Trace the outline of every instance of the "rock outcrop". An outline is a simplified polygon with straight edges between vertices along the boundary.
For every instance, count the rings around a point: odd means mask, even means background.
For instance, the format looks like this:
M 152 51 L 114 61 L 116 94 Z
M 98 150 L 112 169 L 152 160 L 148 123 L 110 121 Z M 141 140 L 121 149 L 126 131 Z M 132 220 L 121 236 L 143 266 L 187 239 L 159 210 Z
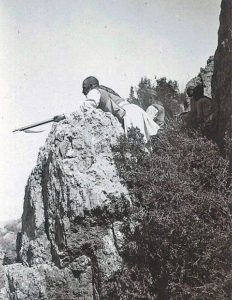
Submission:
M 15 263 L 17 255 L 16 254 L 16 240 L 17 234 L 21 229 L 21 220 L 15 220 L 5 224 L 1 229 L 0 227 L 0 265 L 4 264 L 8 264 Z
M 217 104 L 218 114 L 216 130 L 216 136 L 218 144 L 223 144 L 223 140 L 226 129 L 232 130 L 231 126 L 232 122 L 230 121 L 232 113 L 232 0 L 222 0 L 221 7 L 220 21 L 220 25 L 218 33 L 218 45 L 217 49 L 215 53 L 215 63 L 214 72 L 212 80 L 212 87 L 213 97 Z
M 214 56 L 210 56 L 208 60 L 207 61 L 207 66 L 206 64 L 205 68 L 200 68 L 200 70 L 199 74 L 188 82 L 186 86 L 186 90 L 189 86 L 196 86 L 200 84 L 202 84 L 204 88 L 204 95 L 209 97 L 212 98 L 211 85 L 212 78 L 214 69 Z
M 46 141 L 45 145 L 39 152 L 37 163 L 28 180 L 25 192 L 24 208 L 22 219 L 22 229 L 17 238 L 17 258 L 18 263 L 1 267 L 0 299 L 104 299 L 104 285 L 118 272 L 122 269 L 122 261 L 121 252 L 123 248 L 123 234 L 121 228 L 122 220 L 127 217 L 130 205 L 130 198 L 127 190 L 118 176 L 114 162 L 111 147 L 123 130 L 119 122 L 109 113 L 105 113 L 100 110 L 93 110 L 82 113 L 74 113 L 59 123 L 54 125 Z

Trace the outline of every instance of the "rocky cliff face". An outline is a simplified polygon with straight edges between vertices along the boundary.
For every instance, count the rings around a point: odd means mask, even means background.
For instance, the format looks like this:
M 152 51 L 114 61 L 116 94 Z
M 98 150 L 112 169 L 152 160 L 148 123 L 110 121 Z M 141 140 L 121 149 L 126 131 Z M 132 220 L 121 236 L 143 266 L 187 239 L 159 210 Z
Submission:
M 217 104 L 218 111 L 217 128 L 216 132 L 217 136 L 217 140 L 221 145 L 224 135 L 225 131 L 231 127 L 230 122 L 232 111 L 232 0 L 222 0 L 221 7 L 220 21 L 220 25 L 218 33 L 218 46 L 215 55 L 215 65 L 212 83 L 213 98 L 214 98 Z
M 17 239 L 17 245 L 18 263 L 1 267 L 0 294 L 0 299 L 97 299 L 104 298 L 104 284 L 110 280 L 122 267 L 122 259 L 120 254 L 123 247 L 123 235 L 121 231 L 121 221 L 127 216 L 130 200 L 127 189 L 122 184 L 115 167 L 111 150 L 111 145 L 115 143 L 116 139 L 123 131 L 120 124 L 111 114 L 96 110 L 83 113 L 73 113 L 63 121 L 54 125 L 48 137 L 44 147 L 40 150 L 36 166 L 29 177 L 25 192 L 24 209 L 22 219 L 22 230 Z
M 204 92 L 205 96 L 212 98 L 211 85 L 212 78 L 214 69 L 214 56 L 210 56 L 208 60 L 207 61 L 207 66 L 206 64 L 205 68 L 201 68 L 199 74 L 188 82 L 186 86 L 186 90 L 189 86 L 197 86 L 198 84 L 202 84 L 204 87 Z

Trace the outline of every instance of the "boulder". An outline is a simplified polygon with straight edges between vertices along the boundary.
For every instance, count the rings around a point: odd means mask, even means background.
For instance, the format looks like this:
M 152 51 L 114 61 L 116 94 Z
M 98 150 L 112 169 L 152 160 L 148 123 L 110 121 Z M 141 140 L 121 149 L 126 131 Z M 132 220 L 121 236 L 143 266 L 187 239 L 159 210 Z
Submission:
M 39 152 L 37 163 L 28 180 L 25 192 L 24 206 L 22 218 L 22 229 L 17 238 L 17 264 L 3 266 L 1 270 L 5 278 L 0 285 L 1 293 L 7 295 L 8 299 L 99 299 L 103 297 L 105 283 L 112 279 L 114 275 L 122 269 L 123 234 L 121 228 L 122 220 L 128 216 L 130 205 L 130 197 L 127 189 L 118 175 L 113 157 L 112 147 L 123 132 L 121 125 L 113 115 L 99 110 L 88 110 L 82 113 L 73 113 L 57 124 L 54 124 L 43 148 Z
M 188 82 L 186 86 L 186 91 L 189 86 L 194 86 L 194 87 L 200 84 L 202 84 L 204 88 L 204 95 L 212 99 L 211 84 L 214 68 L 214 56 L 210 56 L 208 60 L 207 61 L 207 66 L 206 64 L 205 68 L 200 68 L 200 70 L 199 74 Z

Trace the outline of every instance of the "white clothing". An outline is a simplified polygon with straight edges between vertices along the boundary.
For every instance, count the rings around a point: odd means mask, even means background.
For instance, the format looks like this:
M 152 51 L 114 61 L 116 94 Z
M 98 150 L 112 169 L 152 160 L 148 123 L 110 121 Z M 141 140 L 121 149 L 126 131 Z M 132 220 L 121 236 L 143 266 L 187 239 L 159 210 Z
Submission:
M 157 134 L 159 128 L 160 128 L 158 124 L 155 123 L 150 115 L 148 114 L 141 108 L 137 105 L 133 104 L 131 104 L 127 101 L 125 100 L 118 104 L 121 107 L 126 111 L 126 113 L 124 117 L 124 125 L 125 133 L 127 134 L 128 129 L 132 127 L 138 127 L 143 135 L 144 135 L 144 139 L 146 143 L 150 138 L 152 136 Z M 99 106 L 100 102 L 101 95 L 99 91 L 97 89 L 93 89 L 87 94 L 86 99 L 82 105 L 82 109 L 87 108 L 96 108 Z M 158 114 L 158 109 L 157 112 Z
M 99 91 L 96 89 L 92 89 L 87 95 L 85 100 L 80 104 L 80 110 L 83 111 L 90 108 L 90 109 L 97 108 L 99 106 L 100 102 L 101 95 Z
M 87 95 L 85 102 L 90 104 L 91 106 L 96 108 L 97 107 L 99 106 L 100 102 L 101 95 L 99 91 L 96 89 L 92 89 Z
M 152 105 L 151 105 L 147 108 L 146 113 L 147 113 L 151 116 L 154 121 L 158 115 L 158 109 Z
M 132 127 L 138 127 L 143 135 L 144 136 L 144 140 L 145 142 L 149 141 L 150 137 L 157 134 L 158 130 L 160 129 L 159 125 L 154 122 L 151 116 L 147 114 L 144 110 L 137 105 L 133 104 L 128 104 L 123 106 L 126 112 L 124 119 L 125 134 L 126 132 L 127 134 L 127 130 Z

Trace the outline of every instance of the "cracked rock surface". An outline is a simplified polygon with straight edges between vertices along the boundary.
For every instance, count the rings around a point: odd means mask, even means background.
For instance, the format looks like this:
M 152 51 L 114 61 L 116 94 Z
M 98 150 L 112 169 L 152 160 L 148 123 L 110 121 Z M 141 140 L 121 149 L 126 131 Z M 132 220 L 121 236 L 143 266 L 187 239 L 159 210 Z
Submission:
M 37 163 L 28 180 L 25 191 L 24 208 L 22 218 L 22 229 L 17 238 L 17 263 L 0 267 L 0 299 L 99 299 L 104 298 L 103 291 L 103 285 L 122 269 L 122 259 L 120 254 L 123 248 L 123 235 L 121 231 L 121 222 L 128 212 L 130 201 L 128 192 L 118 176 L 114 162 L 111 147 L 123 130 L 119 122 L 109 113 L 105 113 L 100 110 L 90 110 L 83 113 L 73 113 L 61 122 L 54 124 L 44 146 L 39 152 Z
M 212 88 L 211 83 L 214 70 L 214 56 L 210 56 L 207 61 L 207 65 L 203 68 L 200 68 L 200 71 L 198 75 L 190 80 L 187 84 L 186 87 L 186 91 L 188 87 L 191 86 L 203 85 L 204 89 L 204 95 L 210 98 L 212 98 Z
M 218 33 L 218 44 L 217 49 L 215 53 L 215 63 L 214 72 L 212 80 L 212 89 L 214 98 L 217 104 L 218 114 L 217 122 L 216 127 L 216 139 L 219 144 L 223 144 L 224 133 L 228 130 L 231 137 L 232 131 L 232 0 L 222 0 L 221 5 L 220 21 L 220 25 Z

